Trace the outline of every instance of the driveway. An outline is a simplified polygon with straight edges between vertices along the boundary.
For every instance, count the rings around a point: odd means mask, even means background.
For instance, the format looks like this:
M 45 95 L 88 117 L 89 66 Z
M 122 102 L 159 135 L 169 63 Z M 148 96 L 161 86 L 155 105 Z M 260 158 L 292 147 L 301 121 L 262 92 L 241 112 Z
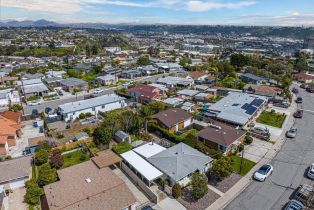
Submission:
M 244 158 L 248 159 L 256 163 L 260 161 L 273 146 L 273 144 L 269 142 L 254 138 L 253 142 L 249 145 L 245 147 Z
M 158 203 L 158 205 L 154 206 L 154 209 L 159 210 L 186 210 L 186 208 L 180 203 L 175 199 L 173 198 L 168 197 Z
M 19 188 L 14 190 L 13 193 L 10 193 L 9 198 L 9 210 L 24 210 L 28 209 L 28 205 L 24 202 L 24 196 L 26 192 L 26 190 L 23 186 L 23 188 Z

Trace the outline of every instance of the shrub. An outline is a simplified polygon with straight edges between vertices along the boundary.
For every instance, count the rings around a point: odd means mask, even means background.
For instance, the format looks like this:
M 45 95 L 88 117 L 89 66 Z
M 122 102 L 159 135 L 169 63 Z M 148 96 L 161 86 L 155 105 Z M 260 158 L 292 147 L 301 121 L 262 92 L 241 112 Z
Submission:
M 25 193 L 24 198 L 25 202 L 26 202 L 31 205 L 35 205 L 39 204 L 39 197 L 44 194 L 44 190 L 38 186 L 38 185 L 34 179 L 31 179 L 25 183 L 26 189 L 26 195 Z
M 179 183 L 176 183 L 172 188 L 172 196 L 177 199 L 178 198 L 181 196 L 182 192 L 181 187 Z
M 112 138 L 112 132 L 107 128 L 103 128 L 99 127 L 95 129 L 93 133 L 93 137 L 94 137 L 93 139 L 96 145 L 102 144 L 103 145 L 108 145 L 110 142 Z
M 230 175 L 233 171 L 232 165 L 231 165 L 229 161 L 226 157 L 223 157 L 213 161 L 212 168 L 213 172 L 214 172 L 218 175 L 221 180 L 226 177 Z
M 38 182 L 39 186 L 43 186 L 57 181 L 57 174 L 56 169 L 52 168 L 51 167 L 49 163 L 46 163 L 39 167 L 38 168 L 38 175 L 37 184 Z
M 36 152 L 35 157 L 35 161 L 37 165 L 41 165 L 47 163 L 49 155 L 48 151 L 44 149 L 40 149 Z
M 241 143 L 238 147 L 238 151 L 240 152 L 244 150 L 244 145 L 242 144 Z
M 81 154 L 79 159 L 81 160 L 79 161 L 85 161 L 87 158 L 86 154 Z
M 208 191 L 208 185 L 207 187 L 208 181 L 205 175 L 201 174 L 197 172 L 195 172 L 192 176 L 191 180 L 192 190 L 192 194 L 195 199 L 199 199 L 203 197 Z
M 247 144 L 251 144 L 253 141 L 253 137 L 249 135 L 245 136 L 245 143 Z
M 14 104 L 10 106 L 10 111 L 12 111 L 17 112 L 22 110 L 24 108 L 19 104 Z
M 53 153 L 51 157 L 49 159 L 50 163 L 53 168 L 59 169 L 63 166 L 64 160 L 62 155 L 61 154 L 61 150 L 57 149 L 56 149 L 51 153 Z
M 118 154 L 122 154 L 123 153 L 131 150 L 132 149 L 132 145 L 130 143 L 126 142 L 121 142 L 115 145 L 113 145 L 113 148 L 112 148 L 114 152 Z

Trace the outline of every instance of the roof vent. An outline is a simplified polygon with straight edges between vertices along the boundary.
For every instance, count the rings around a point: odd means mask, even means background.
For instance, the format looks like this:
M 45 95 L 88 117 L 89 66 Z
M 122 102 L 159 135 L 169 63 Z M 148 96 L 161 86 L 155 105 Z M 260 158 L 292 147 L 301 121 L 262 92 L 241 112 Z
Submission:
M 91 183 L 92 180 L 90 178 L 86 178 L 85 180 L 87 183 Z

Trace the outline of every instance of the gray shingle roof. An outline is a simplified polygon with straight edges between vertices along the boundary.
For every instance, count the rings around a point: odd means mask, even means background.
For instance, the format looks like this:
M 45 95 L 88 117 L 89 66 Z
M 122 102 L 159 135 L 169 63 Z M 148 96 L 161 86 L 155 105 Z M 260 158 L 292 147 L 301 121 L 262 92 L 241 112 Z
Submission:
M 84 81 L 76 78 L 66 78 L 68 79 L 64 79 L 60 81 L 60 85 L 61 84 L 65 86 L 74 86 L 83 85 L 87 85 L 87 82 Z
M 174 180 L 178 181 L 184 178 L 190 174 L 198 170 L 204 169 L 206 164 L 210 163 L 213 159 L 210 157 L 183 143 L 180 143 L 176 145 L 153 156 L 147 159 L 149 162 L 162 171 Z

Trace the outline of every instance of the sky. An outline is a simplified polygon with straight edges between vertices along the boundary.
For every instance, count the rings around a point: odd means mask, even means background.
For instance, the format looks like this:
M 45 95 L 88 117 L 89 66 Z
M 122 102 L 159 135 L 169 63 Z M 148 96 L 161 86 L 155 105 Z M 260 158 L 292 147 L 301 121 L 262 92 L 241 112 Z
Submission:
M 147 24 L 182 24 L 205 25 L 215 25 L 219 24 L 226 25 L 251 25 L 274 26 L 314 26 L 314 0 L 0 0 L 0 20 L 33 20 L 44 19 L 61 23 L 83 23 L 87 22 L 98 23 L 107 23 L 114 24 L 118 23 Z

